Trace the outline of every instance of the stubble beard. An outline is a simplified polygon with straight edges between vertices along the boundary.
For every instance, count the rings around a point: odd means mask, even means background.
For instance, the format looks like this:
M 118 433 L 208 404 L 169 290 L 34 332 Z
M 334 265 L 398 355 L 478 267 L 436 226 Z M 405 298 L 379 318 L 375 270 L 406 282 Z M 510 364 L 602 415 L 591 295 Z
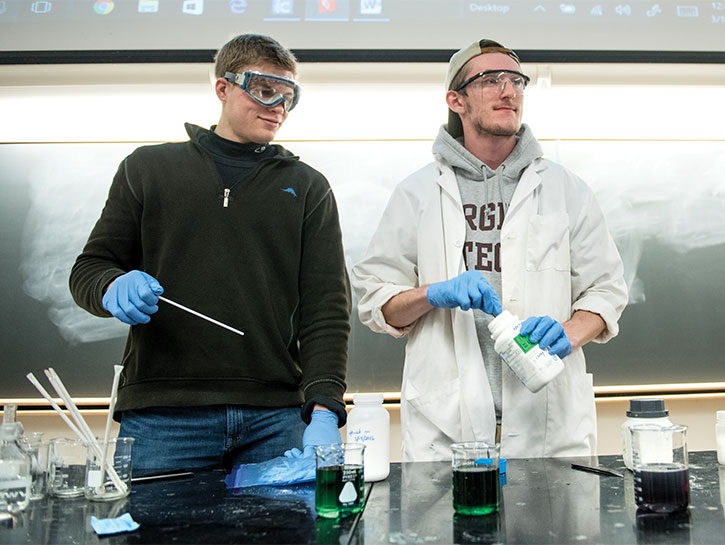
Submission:
M 474 123 L 474 129 L 478 135 L 483 137 L 485 136 L 508 137 L 514 136 L 519 132 L 521 124 L 515 127 L 509 127 L 496 124 L 486 124 L 478 118 Z
M 477 135 L 483 137 L 489 136 L 502 137 L 508 137 L 515 136 L 519 131 L 521 127 L 521 121 L 517 122 L 514 126 L 504 125 L 496 123 L 492 123 L 482 118 L 482 116 L 476 116 L 473 120 L 473 127 Z M 472 113 L 468 107 L 468 113 Z

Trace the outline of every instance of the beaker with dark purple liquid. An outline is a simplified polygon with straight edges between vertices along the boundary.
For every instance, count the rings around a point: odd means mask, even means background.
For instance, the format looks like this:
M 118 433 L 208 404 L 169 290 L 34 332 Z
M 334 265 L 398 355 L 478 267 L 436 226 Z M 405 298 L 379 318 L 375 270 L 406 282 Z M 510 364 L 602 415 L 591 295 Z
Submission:
M 684 510 L 689 504 L 689 483 L 686 440 L 686 426 L 659 427 L 648 425 L 639 425 L 631 427 L 633 454 L 634 494 L 636 505 L 641 509 L 655 513 L 671 513 Z
M 647 469 L 634 469 L 634 481 L 635 501 L 640 508 L 657 513 L 669 513 L 686 509 L 689 503 L 689 489 L 688 468 L 675 464 L 654 464 Z

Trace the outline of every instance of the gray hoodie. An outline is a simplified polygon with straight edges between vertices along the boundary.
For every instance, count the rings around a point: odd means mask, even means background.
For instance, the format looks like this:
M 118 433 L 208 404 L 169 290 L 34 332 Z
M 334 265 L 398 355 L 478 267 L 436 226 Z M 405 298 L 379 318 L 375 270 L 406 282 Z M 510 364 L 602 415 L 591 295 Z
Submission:
M 443 125 L 433 145 L 433 154 L 436 160 L 452 167 L 458 184 L 466 223 L 466 242 L 464 246 L 464 257 L 467 269 L 480 271 L 501 297 L 500 242 L 500 230 L 516 187 L 524 169 L 535 159 L 542 156 L 542 150 L 527 124 L 522 126 L 516 137 L 518 141 L 508 158 L 494 171 L 463 146 L 463 139 L 454 139 Z M 474 309 L 474 319 L 496 410 L 497 422 L 501 423 L 501 359 L 495 351 L 487 326 L 492 317 L 480 310 Z

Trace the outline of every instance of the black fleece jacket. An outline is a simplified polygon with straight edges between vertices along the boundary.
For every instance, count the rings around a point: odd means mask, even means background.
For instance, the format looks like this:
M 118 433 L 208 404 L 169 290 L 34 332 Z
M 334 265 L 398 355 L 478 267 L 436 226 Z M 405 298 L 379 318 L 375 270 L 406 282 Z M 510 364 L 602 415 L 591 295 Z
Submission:
M 168 298 L 245 332 L 242 337 L 162 302 L 148 325 L 131 326 L 123 358 L 124 368 L 118 394 L 117 411 L 158 406 L 170 407 L 236 404 L 264 407 L 304 405 L 302 416 L 308 422 L 313 403 L 319 402 L 338 413 L 341 426 L 345 423 L 344 394 L 349 329 L 350 293 L 335 199 L 325 178 L 279 145 L 275 156 L 263 159 L 250 175 L 226 195 L 213 161 L 197 141 L 206 130 L 189 124 L 185 125 L 191 141 L 140 147 L 122 162 L 113 181 L 105 207 L 71 273 L 70 288 L 76 303 L 96 316 L 110 316 L 102 306 L 103 289 L 117 276 L 137 268 L 158 279 Z

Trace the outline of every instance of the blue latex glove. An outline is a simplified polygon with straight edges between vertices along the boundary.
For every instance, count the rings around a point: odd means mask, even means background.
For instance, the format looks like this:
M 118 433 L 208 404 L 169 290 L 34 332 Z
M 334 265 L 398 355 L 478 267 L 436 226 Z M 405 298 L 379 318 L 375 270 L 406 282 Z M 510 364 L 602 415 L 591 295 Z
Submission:
M 302 451 L 298 448 L 295 448 L 285 451 L 284 456 L 291 458 L 309 458 L 315 456 L 314 447 L 312 446 L 304 447 L 304 451 Z
M 338 417 L 334 412 L 326 410 L 319 409 L 312 412 L 310 422 L 306 428 L 303 435 L 303 450 L 294 448 L 285 452 L 284 456 L 290 458 L 314 458 L 314 452 L 313 447 L 319 445 L 334 444 L 343 442 L 338 427 Z
M 435 307 L 446 308 L 453 308 L 460 307 L 464 312 L 472 308 L 480 309 L 489 314 L 499 314 L 502 308 L 499 298 L 494 289 L 478 270 L 467 271 L 452 279 L 432 284 L 428 287 L 426 294 L 429 303 Z
M 102 299 L 103 307 L 115 317 L 128 325 L 147 324 L 150 320 L 150 315 L 158 311 L 158 295 L 162 294 L 164 290 L 155 278 L 139 270 L 134 270 L 118 277 L 109 285 Z
M 529 317 L 523 322 L 519 333 L 524 336 L 528 335 L 531 342 L 538 343 L 541 348 L 545 350 L 548 348 L 548 352 L 561 358 L 563 358 L 572 352 L 572 345 L 563 328 L 559 322 L 548 316 L 542 316 L 538 317 Z
M 237 488 L 260 485 L 273 485 L 278 486 L 313 481 L 315 480 L 316 462 L 314 456 L 294 458 L 280 456 L 261 463 L 243 464 L 235 465 L 225 479 L 226 488 Z
M 312 411 L 311 420 L 304 431 L 303 438 L 303 451 L 311 447 L 330 444 L 341 443 L 342 441 L 338 426 L 338 417 L 333 411 L 319 409 Z

